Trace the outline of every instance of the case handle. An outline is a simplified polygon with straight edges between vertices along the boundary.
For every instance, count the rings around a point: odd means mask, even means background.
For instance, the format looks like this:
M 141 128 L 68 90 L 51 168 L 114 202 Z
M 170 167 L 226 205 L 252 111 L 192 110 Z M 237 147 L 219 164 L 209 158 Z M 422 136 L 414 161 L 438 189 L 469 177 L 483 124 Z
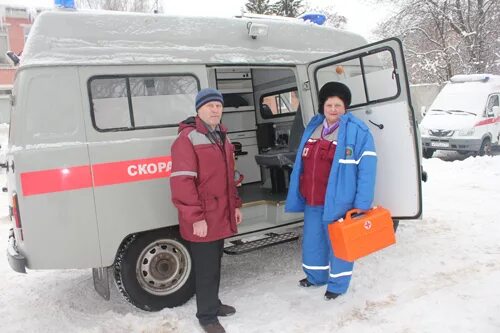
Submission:
M 348 221 L 357 216 L 361 215 L 364 212 L 360 209 L 355 208 L 350 210 L 346 213 L 345 220 Z

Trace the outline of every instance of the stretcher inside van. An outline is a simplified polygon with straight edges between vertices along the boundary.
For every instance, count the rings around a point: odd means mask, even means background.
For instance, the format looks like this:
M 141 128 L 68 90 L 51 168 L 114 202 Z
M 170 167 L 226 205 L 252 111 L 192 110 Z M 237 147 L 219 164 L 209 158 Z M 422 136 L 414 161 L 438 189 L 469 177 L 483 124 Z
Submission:
M 177 211 L 171 202 L 169 184 L 171 164 L 170 148 L 177 135 L 178 123 L 195 114 L 194 101 L 197 92 L 204 87 L 215 87 L 223 93 L 225 102 L 222 121 L 229 129 L 229 137 L 236 148 L 236 168 L 244 177 L 239 191 L 243 201 L 244 222 L 239 226 L 239 234 L 227 241 L 226 253 L 242 253 L 257 246 L 264 246 L 297 238 L 291 227 L 301 226 L 303 214 L 283 212 L 289 175 L 304 126 L 316 114 L 318 89 L 327 82 L 339 81 L 350 87 L 353 96 L 351 110 L 371 128 L 376 144 L 378 164 L 375 204 L 389 208 L 395 220 L 419 218 L 422 212 L 420 152 L 417 127 L 409 96 L 409 89 L 401 42 L 395 38 L 368 45 L 360 35 L 301 21 L 266 17 L 206 18 L 108 12 L 55 11 L 41 13 L 32 27 L 14 83 L 8 156 L 5 164 L 13 221 L 8 250 L 9 263 L 19 273 L 31 269 L 93 268 L 95 289 L 105 298 L 109 298 L 109 275 L 114 279 L 118 288 L 128 301 L 140 308 L 151 311 L 184 304 L 194 293 L 191 257 L 178 232 Z M 258 238 L 260 243 L 246 242 L 242 237 Z

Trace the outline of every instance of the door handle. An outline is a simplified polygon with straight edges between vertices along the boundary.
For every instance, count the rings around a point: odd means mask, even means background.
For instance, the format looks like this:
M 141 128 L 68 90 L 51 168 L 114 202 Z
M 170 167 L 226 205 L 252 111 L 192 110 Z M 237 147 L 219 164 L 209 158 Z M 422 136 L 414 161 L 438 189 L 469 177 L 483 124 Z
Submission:
M 370 120 L 369 121 L 369 122 L 377 127 L 382 130 L 384 127 L 384 125 L 382 124 L 378 124 Z

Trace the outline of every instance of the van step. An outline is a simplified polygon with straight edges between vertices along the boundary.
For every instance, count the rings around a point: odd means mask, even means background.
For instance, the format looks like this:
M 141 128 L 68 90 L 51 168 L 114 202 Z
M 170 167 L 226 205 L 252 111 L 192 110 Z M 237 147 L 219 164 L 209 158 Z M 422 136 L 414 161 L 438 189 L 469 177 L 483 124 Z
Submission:
M 231 255 L 236 255 L 246 253 L 255 250 L 279 244 L 296 240 L 299 238 L 299 234 L 295 232 L 289 232 L 280 234 L 274 233 L 269 233 L 265 234 L 266 237 L 257 240 L 247 241 L 246 242 L 240 239 L 230 242 L 235 245 L 229 246 L 224 248 L 224 253 Z

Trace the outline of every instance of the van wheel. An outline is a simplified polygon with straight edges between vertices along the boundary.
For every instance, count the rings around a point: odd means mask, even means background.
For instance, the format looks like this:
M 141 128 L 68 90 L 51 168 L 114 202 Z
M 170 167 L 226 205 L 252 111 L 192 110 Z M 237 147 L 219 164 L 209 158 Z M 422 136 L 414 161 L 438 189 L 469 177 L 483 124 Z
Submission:
M 192 261 L 188 250 L 184 242 L 180 237 L 177 230 L 172 228 L 156 230 L 131 236 L 124 242 L 119 251 L 114 266 L 114 274 L 116 285 L 126 300 L 139 308 L 148 311 L 158 311 L 166 307 L 175 307 L 183 304 L 194 295 L 194 277 Z
M 433 155 L 435 151 L 435 149 L 423 149 L 423 157 L 426 158 L 431 158 Z
M 479 157 L 480 156 L 489 155 L 489 157 L 492 153 L 492 150 L 491 141 L 489 138 L 485 138 L 482 142 L 482 143 L 478 152 Z

